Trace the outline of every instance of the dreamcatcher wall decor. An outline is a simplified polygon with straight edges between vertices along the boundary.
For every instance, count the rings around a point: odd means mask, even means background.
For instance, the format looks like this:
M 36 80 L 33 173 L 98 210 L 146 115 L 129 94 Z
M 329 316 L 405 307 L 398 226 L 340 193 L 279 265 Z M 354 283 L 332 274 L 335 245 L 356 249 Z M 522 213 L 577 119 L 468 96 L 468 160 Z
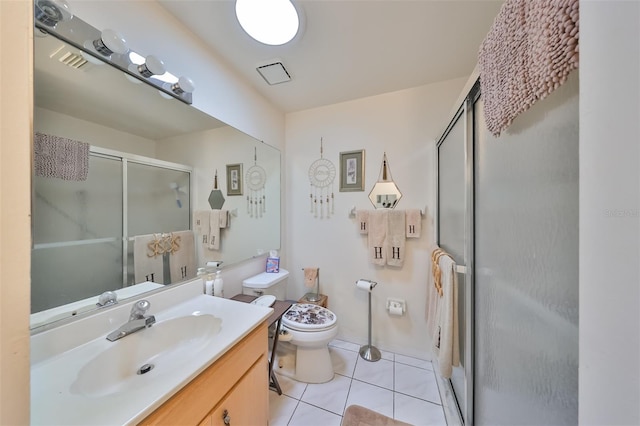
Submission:
M 257 148 L 254 147 L 254 165 L 249 168 L 246 173 L 246 184 L 250 191 L 247 195 L 247 212 L 249 216 L 257 218 L 262 217 L 266 210 L 266 198 L 265 194 L 266 174 L 265 170 L 261 166 L 257 165 Z
M 314 217 L 329 218 L 334 212 L 334 203 L 333 182 L 336 175 L 336 169 L 333 163 L 329 160 L 323 158 L 323 142 L 321 137 L 320 154 L 320 158 L 312 163 L 309 169 L 309 177 L 311 186 L 310 193 L 310 212 L 314 214 Z

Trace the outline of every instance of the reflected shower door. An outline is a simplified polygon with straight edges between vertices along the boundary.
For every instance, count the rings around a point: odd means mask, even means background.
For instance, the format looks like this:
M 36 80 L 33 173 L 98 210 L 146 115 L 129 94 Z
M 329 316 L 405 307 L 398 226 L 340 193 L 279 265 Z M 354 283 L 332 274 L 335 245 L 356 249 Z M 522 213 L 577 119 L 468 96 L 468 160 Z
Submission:
M 142 164 L 130 161 L 127 165 L 127 237 L 158 233 L 166 233 L 189 230 L 191 221 L 190 186 L 190 172 L 148 164 Z M 133 241 L 129 241 L 127 251 L 128 261 L 127 283 L 135 283 L 133 255 Z M 169 276 L 168 271 L 165 275 L 165 284 L 169 284 Z
M 121 283 L 123 266 L 122 243 L 123 222 L 122 215 L 113 215 L 112 211 L 122 211 L 123 189 L 122 162 L 120 158 L 97 155 L 92 153 L 89 158 L 89 172 L 85 181 L 72 181 L 34 176 L 33 235 L 34 241 L 31 270 L 31 312 L 38 312 L 100 294 L 105 291 L 114 289 L 114 284 Z

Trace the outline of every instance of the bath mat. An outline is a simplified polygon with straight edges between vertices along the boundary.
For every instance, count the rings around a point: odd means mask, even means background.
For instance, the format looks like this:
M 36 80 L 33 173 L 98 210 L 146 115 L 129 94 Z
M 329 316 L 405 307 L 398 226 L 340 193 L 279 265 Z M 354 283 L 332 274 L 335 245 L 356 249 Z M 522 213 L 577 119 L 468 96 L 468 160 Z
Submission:
M 341 426 L 412 426 L 410 424 L 390 418 L 381 414 L 358 405 L 350 405 L 346 410 L 342 421 Z

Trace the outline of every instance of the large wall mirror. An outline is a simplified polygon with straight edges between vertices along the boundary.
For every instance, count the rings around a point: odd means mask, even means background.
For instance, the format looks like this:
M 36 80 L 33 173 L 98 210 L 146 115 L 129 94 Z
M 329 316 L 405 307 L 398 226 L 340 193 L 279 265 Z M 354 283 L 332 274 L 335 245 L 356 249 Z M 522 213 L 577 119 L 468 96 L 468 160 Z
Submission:
M 87 176 L 85 180 L 70 180 L 34 175 L 32 199 L 33 242 L 32 259 L 32 329 L 96 309 L 97 297 L 107 291 L 115 291 L 121 299 L 181 282 L 166 271 L 164 282 L 136 278 L 134 271 L 134 239 L 139 235 L 175 233 L 194 229 L 194 213 L 212 212 L 209 201 L 217 172 L 218 194 L 225 199 L 221 208 L 227 219 L 226 227 L 219 229 L 219 244 L 209 251 L 195 241 L 195 264 L 200 267 L 208 260 L 222 261 L 223 269 L 280 247 L 280 152 L 177 99 L 169 97 L 108 63 L 102 63 L 74 45 L 36 28 L 34 40 L 34 132 L 45 140 L 51 138 L 84 142 L 90 145 Z M 233 182 L 228 182 L 228 169 L 233 173 Z M 195 277 L 195 271 L 189 271 L 187 278 Z

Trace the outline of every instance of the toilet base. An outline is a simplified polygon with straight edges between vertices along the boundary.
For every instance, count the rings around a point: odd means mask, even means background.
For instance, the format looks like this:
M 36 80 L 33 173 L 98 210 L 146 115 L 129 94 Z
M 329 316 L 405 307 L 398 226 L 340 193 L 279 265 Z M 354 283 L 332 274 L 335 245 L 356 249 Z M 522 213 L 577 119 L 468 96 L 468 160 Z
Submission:
M 334 372 L 330 354 L 328 347 L 313 348 L 299 347 L 285 343 L 279 347 L 277 351 L 276 372 L 300 382 L 314 384 L 330 382 L 334 376 Z

